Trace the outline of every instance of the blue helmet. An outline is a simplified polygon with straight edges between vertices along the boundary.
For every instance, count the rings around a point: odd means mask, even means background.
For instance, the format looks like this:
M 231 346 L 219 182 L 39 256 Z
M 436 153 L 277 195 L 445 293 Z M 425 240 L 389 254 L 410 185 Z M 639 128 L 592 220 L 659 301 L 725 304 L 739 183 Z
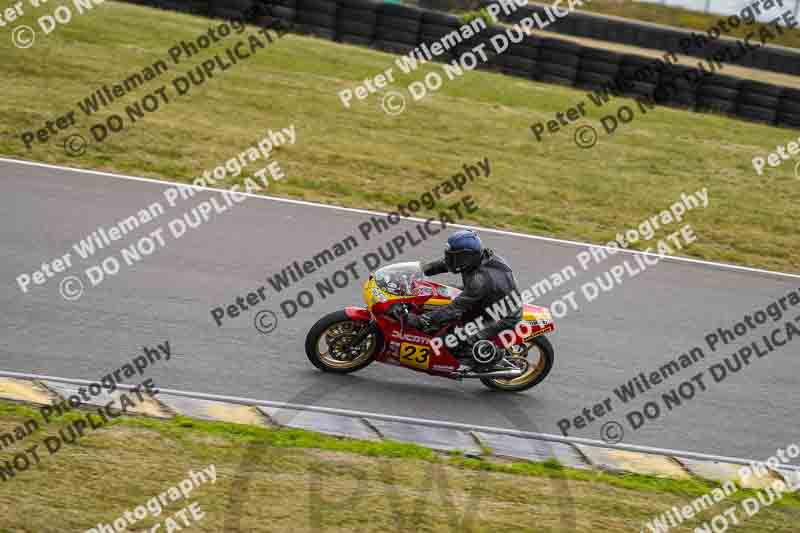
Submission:
M 459 230 L 449 236 L 445 250 L 445 262 L 450 272 L 459 273 L 472 270 L 480 265 L 482 254 L 482 244 L 480 239 L 474 231 L 468 230 Z

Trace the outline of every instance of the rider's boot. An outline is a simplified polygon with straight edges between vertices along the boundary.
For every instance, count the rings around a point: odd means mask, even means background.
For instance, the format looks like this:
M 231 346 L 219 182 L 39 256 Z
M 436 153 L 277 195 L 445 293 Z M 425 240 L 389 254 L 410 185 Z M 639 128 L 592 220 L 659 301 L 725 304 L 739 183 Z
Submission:
M 499 364 L 503 359 L 504 350 L 497 348 L 494 343 L 488 340 L 479 340 L 474 342 L 466 343 L 462 346 L 459 346 L 455 354 L 461 364 L 469 366 L 471 371 L 479 373 L 483 373 L 503 369 Z

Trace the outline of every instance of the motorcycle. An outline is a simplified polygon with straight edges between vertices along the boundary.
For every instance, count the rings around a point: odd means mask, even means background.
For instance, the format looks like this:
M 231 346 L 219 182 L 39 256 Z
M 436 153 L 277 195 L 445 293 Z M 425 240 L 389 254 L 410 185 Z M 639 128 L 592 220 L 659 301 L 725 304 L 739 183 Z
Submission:
M 357 371 L 377 361 L 451 379 L 477 378 L 490 389 L 506 391 L 520 391 L 529 389 L 542 382 L 551 370 L 554 362 L 554 350 L 545 335 L 556 328 L 549 312 L 545 307 L 524 304 L 522 321 L 514 329 L 490 340 L 478 341 L 472 351 L 473 360 L 480 365 L 492 361 L 492 371 L 475 371 L 472 364 L 462 365 L 442 340 L 458 323 L 445 325 L 436 331 L 427 333 L 407 326 L 405 319 L 410 311 L 420 313 L 451 302 L 461 290 L 435 282 L 424 275 L 419 262 L 405 262 L 386 266 L 371 273 L 363 288 L 363 296 L 367 307 L 350 307 L 328 314 L 317 321 L 307 334 L 305 348 L 308 359 L 320 370 L 343 374 Z

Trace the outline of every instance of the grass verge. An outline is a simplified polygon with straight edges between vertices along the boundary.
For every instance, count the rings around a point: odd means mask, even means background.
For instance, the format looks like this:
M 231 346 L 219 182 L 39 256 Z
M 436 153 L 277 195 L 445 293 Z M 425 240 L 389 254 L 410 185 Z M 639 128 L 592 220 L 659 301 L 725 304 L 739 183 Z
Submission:
M 603 243 L 657 213 L 687 193 L 708 187 L 711 206 L 687 216 L 699 239 L 683 255 L 785 271 L 800 271 L 800 241 L 795 237 L 800 189 L 791 161 L 757 176 L 750 160 L 798 138 L 797 132 L 715 116 L 661 108 L 642 113 L 630 99 L 616 99 L 599 109 L 580 91 L 475 70 L 444 84 L 440 91 L 414 103 L 404 87 L 435 71 L 444 76 L 441 65 L 429 64 L 409 75 L 400 74 L 391 55 L 364 48 L 290 35 L 177 98 L 169 81 L 241 39 L 232 37 L 198 54 L 92 116 L 84 116 L 76 104 L 103 84 L 118 82 L 167 55 L 169 47 L 207 32 L 210 20 L 108 1 L 38 40 L 34 47 L 23 51 L 0 39 L 5 75 L 0 79 L 1 111 L 0 152 L 14 157 L 186 182 L 230 159 L 265 136 L 267 130 L 297 125 L 297 144 L 273 152 L 289 178 L 269 186 L 269 194 L 386 211 L 417 198 L 469 164 L 487 157 L 491 162 L 491 178 L 473 182 L 466 191 L 481 208 L 467 219 L 472 223 L 556 237 Z M 90 139 L 89 128 L 162 86 L 166 84 L 172 101 L 100 143 L 92 142 L 83 157 L 68 157 L 59 144 L 75 132 Z M 389 116 L 380 111 L 381 92 L 344 108 L 336 94 L 394 66 L 394 89 L 403 89 L 409 104 L 401 116 Z M 587 120 L 601 135 L 594 149 L 578 149 L 573 142 L 574 124 L 536 141 L 529 126 L 551 119 L 582 101 L 586 103 Z M 78 124 L 27 151 L 19 136 L 73 109 Z M 624 104 L 636 109 L 634 120 L 607 136 L 600 125 L 601 116 L 615 112 Z M 658 239 L 677 229 L 675 224 L 657 234 Z M 32 11 L 21 22 L 35 24 Z M 243 180 L 229 177 L 226 186 Z
M 42 452 L 41 463 L 0 484 L 0 531 L 45 533 L 83 530 L 117 519 L 187 477 L 188 471 L 215 465 L 217 482 L 200 485 L 189 498 L 167 505 L 158 517 L 149 516 L 131 526 L 130 532 L 147 530 L 171 517 L 189 502 L 196 501 L 206 517 L 191 526 L 194 531 L 227 531 L 235 522 L 245 532 L 300 531 L 430 531 L 617 532 L 639 530 L 646 520 L 708 492 L 715 485 L 697 480 L 671 480 L 638 475 L 616 475 L 565 468 L 554 462 L 532 463 L 496 459 L 470 459 L 397 442 L 371 442 L 336 438 L 301 430 L 266 428 L 180 418 L 165 420 L 124 416 L 104 428 L 87 433 L 73 445 L 65 445 L 53 455 Z M 792 494 L 749 519 L 744 517 L 737 531 L 790 533 L 800 516 L 800 498 Z M 74 412 L 39 429 L 0 453 L 0 464 L 25 448 L 40 444 L 79 415 Z M 0 400 L 0 427 L 8 430 L 31 418 L 41 419 L 33 407 Z M 686 532 L 755 493 L 742 489 L 672 532 Z

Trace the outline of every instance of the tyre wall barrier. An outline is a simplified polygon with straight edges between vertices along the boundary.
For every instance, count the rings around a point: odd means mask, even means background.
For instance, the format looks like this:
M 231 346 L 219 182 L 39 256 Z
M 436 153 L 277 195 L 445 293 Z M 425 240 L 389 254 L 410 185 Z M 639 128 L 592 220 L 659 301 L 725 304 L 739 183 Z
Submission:
M 600 50 L 584 47 L 579 54 L 579 68 L 576 79 L 576 86 L 586 89 L 594 90 L 598 90 L 612 82 L 616 79 L 620 71 L 620 67 L 622 56 L 616 53 L 604 50 Z
M 539 51 L 537 65 L 537 80 L 547 83 L 552 83 L 570 86 L 575 85 L 578 75 L 581 47 L 571 42 L 548 38 L 539 39 Z
M 457 30 L 463 24 L 458 17 L 445 13 L 434 11 L 424 11 L 422 15 L 420 27 L 420 44 L 429 47 L 438 42 L 446 35 Z M 452 49 L 448 49 L 447 52 L 436 57 L 443 62 L 449 62 L 455 59 L 455 53 Z
M 695 110 L 697 103 L 697 92 L 695 84 L 691 83 L 691 75 L 695 70 L 691 67 L 680 65 L 668 64 L 662 69 L 659 84 L 656 88 L 655 94 L 655 98 L 658 103 L 665 105 Z
M 191 14 L 209 16 L 212 2 L 205 0 L 127 0 L 128 3 L 158 8 L 166 10 L 183 12 Z
M 486 29 L 467 39 L 459 39 L 435 60 L 449 63 L 462 57 L 462 69 L 470 68 L 471 63 L 464 61 L 462 54 L 469 52 L 480 58 L 473 48 L 481 45 L 489 61 L 478 60 L 477 67 L 528 79 L 639 98 L 652 99 L 659 104 L 699 111 L 721 112 L 743 119 L 800 129 L 800 90 L 792 89 L 709 72 L 646 57 L 583 46 L 570 41 L 507 32 L 505 27 L 487 25 Z M 227 0 L 209 1 L 187 0 L 128 0 L 134 3 L 169 9 L 180 4 L 180 11 L 225 18 L 244 18 L 250 22 L 264 23 L 279 20 L 292 31 L 363 46 L 369 46 L 394 53 L 407 54 L 424 44 L 430 48 L 447 35 L 456 32 L 464 23 L 457 17 L 446 13 L 396 4 L 386 4 L 365 0 Z M 576 34 L 589 31 L 590 25 L 597 36 L 622 39 L 634 44 L 646 38 L 628 25 L 615 21 L 600 30 L 573 14 L 557 22 Z M 675 36 L 663 31 L 659 42 L 669 43 Z M 764 61 L 754 54 L 753 61 Z M 571 17 L 577 17 L 571 22 L 564 22 Z
M 778 103 L 777 114 L 777 124 L 800 129 L 800 90 L 794 89 L 785 89 Z
M 423 13 L 420 9 L 399 4 L 379 4 L 377 22 L 375 30 L 375 37 L 374 46 L 379 49 L 394 53 L 408 53 L 420 44 L 420 30 Z
M 296 0 L 296 14 L 294 22 L 294 30 L 298 33 L 312 35 L 332 40 L 336 37 L 337 21 L 337 13 L 338 7 L 336 2 L 332 0 Z
M 735 40 L 724 36 L 708 42 L 705 46 L 684 47 L 680 44 L 691 38 L 693 33 L 707 35 L 706 31 L 695 32 L 625 19 L 609 18 L 600 15 L 581 12 L 572 12 L 563 18 L 552 20 L 548 18 L 544 5 L 531 3 L 507 15 L 500 14 L 500 18 L 509 22 L 519 22 L 522 18 L 537 16 L 545 25 L 543 30 L 578 37 L 583 37 L 658 50 L 666 53 L 671 52 L 702 58 L 709 58 L 723 47 L 739 48 Z M 800 75 L 800 51 L 767 45 L 763 46 L 743 55 L 736 61 L 728 63 L 786 74 Z M 484 0 L 480 4 L 485 7 L 494 1 Z M 758 42 L 757 32 L 753 42 Z
M 536 37 L 524 35 L 519 42 L 509 42 L 507 49 L 497 56 L 493 60 L 499 71 L 511 76 L 533 79 L 539 79 L 540 69 L 539 63 L 540 45 L 540 39 Z
M 379 12 L 379 4 L 366 0 L 338 0 L 336 31 L 336 41 L 357 45 L 368 46 L 374 41 Z
M 736 105 L 742 81 L 740 79 L 730 76 L 718 75 L 707 78 L 703 78 L 697 88 L 697 109 L 700 111 L 707 111 L 731 114 L 736 111 Z
M 455 47 L 454 52 L 455 58 L 464 58 L 461 60 L 462 68 L 475 68 L 483 70 L 501 71 L 501 66 L 499 62 L 503 54 L 498 54 L 495 49 L 492 40 L 505 33 L 505 28 L 494 25 L 487 25 L 487 28 L 481 31 L 472 38 L 466 40 Z M 468 54 L 468 57 L 463 57 L 463 54 Z
M 783 92 L 783 88 L 764 83 L 747 80 L 741 83 L 738 96 L 736 114 L 741 117 L 746 119 L 764 122 L 771 124 L 775 123 L 778 115 L 778 106 Z

